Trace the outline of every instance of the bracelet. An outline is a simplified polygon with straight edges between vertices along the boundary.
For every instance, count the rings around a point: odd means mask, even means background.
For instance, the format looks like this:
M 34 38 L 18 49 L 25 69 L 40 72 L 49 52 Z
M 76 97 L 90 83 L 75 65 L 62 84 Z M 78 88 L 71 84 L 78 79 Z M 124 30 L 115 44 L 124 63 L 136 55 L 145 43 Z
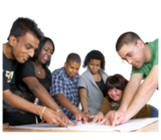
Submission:
M 84 110 L 86 111 L 83 111 L 83 113 L 87 113 L 91 111 L 88 110 Z
M 59 108 L 59 109 L 56 110 L 56 112 L 62 111 L 63 110 Z
M 44 118 L 42 117 L 44 112 L 46 108 L 46 107 L 45 105 L 42 111 L 40 116 L 41 120 Z
M 79 109 L 75 109 L 73 113 L 74 114 L 79 111 L 81 111 Z

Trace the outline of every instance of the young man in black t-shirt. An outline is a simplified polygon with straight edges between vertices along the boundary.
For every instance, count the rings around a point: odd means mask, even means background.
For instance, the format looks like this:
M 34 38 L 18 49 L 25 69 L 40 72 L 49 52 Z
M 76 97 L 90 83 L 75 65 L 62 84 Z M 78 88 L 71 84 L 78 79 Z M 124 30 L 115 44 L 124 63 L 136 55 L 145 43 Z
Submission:
M 55 113 L 55 112 L 48 108 L 47 107 L 45 111 L 43 106 L 36 105 L 14 94 L 10 91 L 10 86 L 15 84 L 15 71 L 19 63 L 23 63 L 28 60 L 29 57 L 33 57 L 34 53 L 34 50 L 38 48 L 39 40 L 42 38 L 43 34 L 39 28 L 38 28 L 36 23 L 32 20 L 28 18 L 18 18 L 13 24 L 8 38 L 8 42 L 3 44 L 3 95 L 3 100 L 9 104 L 17 108 L 36 114 L 40 116 L 43 114 L 44 119 L 49 123 L 60 123 L 64 124 L 61 120 Z M 2 123 L 8 123 L 6 122 L 2 121 L 4 122 Z

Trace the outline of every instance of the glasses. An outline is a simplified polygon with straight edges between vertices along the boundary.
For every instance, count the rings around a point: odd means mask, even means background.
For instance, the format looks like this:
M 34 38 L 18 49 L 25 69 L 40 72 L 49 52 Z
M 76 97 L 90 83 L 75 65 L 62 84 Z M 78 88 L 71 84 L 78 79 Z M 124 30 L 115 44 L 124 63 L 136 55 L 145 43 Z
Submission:
M 138 44 L 136 44 L 131 54 L 127 54 L 127 57 L 126 55 L 125 59 L 122 60 L 122 63 L 124 63 L 128 62 L 129 58 L 130 60 L 132 56 L 137 45 Z

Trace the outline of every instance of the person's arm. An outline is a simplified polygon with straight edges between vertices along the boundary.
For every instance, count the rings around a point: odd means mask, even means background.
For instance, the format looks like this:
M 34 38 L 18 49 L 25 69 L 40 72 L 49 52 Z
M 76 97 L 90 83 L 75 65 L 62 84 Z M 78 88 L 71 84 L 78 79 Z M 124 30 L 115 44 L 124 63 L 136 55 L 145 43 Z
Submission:
M 133 74 L 130 79 L 130 80 L 127 85 L 124 91 L 123 96 L 120 107 L 119 106 L 119 110 L 122 110 L 127 111 L 127 109 L 130 103 L 134 97 L 136 93 L 136 92 L 138 89 L 140 85 L 143 75 L 144 74 L 138 73 L 134 74 Z
M 81 110 L 71 103 L 66 96 L 65 96 L 61 93 L 57 93 L 59 94 L 55 94 L 54 97 L 63 107 L 67 109 L 75 115 L 75 119 L 78 121 L 85 120 L 83 121 L 87 122 L 86 116 L 81 112 Z
M 60 107 L 57 105 L 48 92 L 39 82 L 37 78 L 33 77 L 26 77 L 22 79 L 23 81 L 28 87 L 31 91 L 41 102 L 55 111 L 59 109 Z
M 84 111 L 88 111 L 90 112 L 86 112 L 85 115 L 88 117 L 92 116 L 91 115 L 90 111 L 88 107 L 87 96 L 86 89 L 85 88 L 81 88 L 79 91 L 80 99 L 82 107 Z
M 26 100 L 14 94 L 8 89 L 3 91 L 3 99 L 9 104 L 13 106 L 22 110 L 24 110 L 38 115 L 39 116 L 40 116 L 44 107 L 42 106 L 37 105 Z M 68 125 L 61 121 L 61 120 L 56 114 L 55 112 L 48 108 L 47 107 L 42 115 L 42 116 L 47 122 L 48 123 L 55 123 L 60 124 L 60 123 L 67 127 L 67 126 Z
M 158 86 L 158 65 L 154 65 L 151 70 L 149 74 L 144 81 L 140 86 L 136 93 L 135 97 L 134 98 L 130 104 L 127 111 L 126 116 L 127 116 L 125 121 L 129 120 L 132 117 L 146 104 L 153 94 L 157 88 Z

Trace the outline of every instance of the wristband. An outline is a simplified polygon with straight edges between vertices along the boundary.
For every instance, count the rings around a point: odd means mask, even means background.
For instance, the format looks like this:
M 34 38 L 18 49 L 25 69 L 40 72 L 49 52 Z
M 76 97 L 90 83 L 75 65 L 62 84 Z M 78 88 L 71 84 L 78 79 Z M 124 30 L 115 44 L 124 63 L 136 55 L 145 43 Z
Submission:
M 42 111 L 40 116 L 41 120 L 44 118 L 42 117 L 44 112 L 46 108 L 46 107 L 45 105 Z
M 56 110 L 56 112 L 62 111 L 63 110 L 59 108 L 59 109 Z
M 91 113 L 90 112 L 89 110 L 86 110 L 82 112 L 85 113 L 89 113 L 87 112 Z

